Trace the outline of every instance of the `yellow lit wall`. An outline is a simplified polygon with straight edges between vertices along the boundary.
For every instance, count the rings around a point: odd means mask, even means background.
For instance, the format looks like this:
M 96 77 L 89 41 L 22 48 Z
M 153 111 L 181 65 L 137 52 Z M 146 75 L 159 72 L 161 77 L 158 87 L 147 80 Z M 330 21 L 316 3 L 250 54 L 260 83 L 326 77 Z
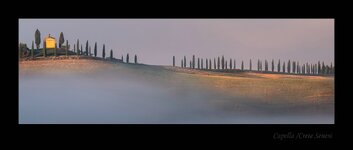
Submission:
M 51 38 L 46 38 L 46 48 L 55 48 L 55 43 L 56 43 L 55 39 Z

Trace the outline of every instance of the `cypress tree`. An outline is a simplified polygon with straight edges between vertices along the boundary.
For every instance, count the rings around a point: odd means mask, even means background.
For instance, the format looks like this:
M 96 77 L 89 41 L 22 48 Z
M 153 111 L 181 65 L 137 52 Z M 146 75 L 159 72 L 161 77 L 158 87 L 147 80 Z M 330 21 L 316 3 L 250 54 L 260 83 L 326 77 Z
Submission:
M 94 57 L 98 56 L 97 55 L 97 42 L 95 42 L 94 51 Z M 123 60 L 123 59 L 122 58 L 122 60 Z
M 86 42 L 86 46 L 85 51 L 86 49 L 85 55 L 88 56 L 88 39 Z
M 214 65 L 214 69 L 216 69 L 216 59 L 214 57 L 214 64 L 213 62 Z
M 201 69 L 203 69 L 203 58 L 201 58 Z
M 76 43 L 77 49 L 77 55 L 80 55 L 79 44 L 79 39 L 77 39 L 77 45 Z
M 34 58 L 34 41 L 32 41 L 31 52 L 31 58 Z M 332 62 L 331 65 L 332 67 Z
M 81 43 L 80 55 L 83 55 L 83 48 Z
M 218 60 L 217 67 L 218 71 L 220 68 L 220 59 L 218 55 Z
M 278 61 L 277 72 L 280 72 L 280 58 Z
M 300 74 L 300 67 L 298 66 L 300 66 L 299 63 L 300 62 L 295 63 L 297 64 L 297 74 Z
M 105 44 L 103 44 L 103 48 L 102 55 L 103 59 L 105 59 Z
M 137 55 L 135 54 L 134 60 L 135 64 L 139 63 L 137 61 Z
M 260 60 L 258 58 L 257 70 L 260 71 Z
M 43 41 L 44 45 L 43 43 L 43 56 L 46 57 L 47 57 L 47 42 Z
M 190 63 L 189 68 L 192 69 L 192 61 L 190 59 Z
M 35 43 L 38 51 L 39 51 L 39 47 L 41 42 L 41 34 L 39 30 L 37 29 L 35 32 Z M 43 51 L 44 49 L 44 41 L 43 43 Z M 42 40 L 45 41 L 45 39 Z
M 206 57 L 206 71 L 208 68 L 208 59 Z
M 184 68 L 186 68 L 186 56 L 184 56 Z
M 126 63 L 129 63 L 129 53 L 127 53 L 126 59 Z
M 200 58 L 198 58 L 198 69 L 200 69 Z
M 54 54 L 55 58 L 57 55 L 57 44 L 55 43 Z
M 181 67 L 182 69 L 184 65 L 183 64 L 183 59 L 181 59 Z
M 326 70 L 324 62 L 322 62 L 322 74 L 325 74 Z
M 321 72 L 321 65 L 319 60 L 318 62 L 318 74 L 322 73 Z
M 291 71 L 291 63 L 289 59 L 287 66 L 288 64 L 287 69 L 287 73 L 290 73 Z
M 273 73 L 274 71 L 274 67 L 275 69 L 274 64 L 274 60 L 272 58 L 272 69 L 271 69 Z
M 173 56 L 173 67 L 175 67 L 175 56 Z
M 227 61 L 225 59 L 225 68 L 227 71 Z
M 222 61 L 221 59 L 222 65 L 221 63 L 222 69 L 223 71 L 224 68 L 224 62 L 225 64 L 224 60 L 224 56 L 222 56 Z
M 212 65 L 211 62 L 212 62 L 210 58 L 209 60 L 209 69 L 211 70 L 212 69 Z
M 251 72 L 252 70 L 252 62 L 250 58 L 249 69 Z
M 91 50 L 91 46 L 89 46 L 89 56 L 92 56 Z
M 64 41 L 64 36 L 62 31 L 59 36 L 59 48 L 61 48 L 63 43 L 64 43 L 65 39 Z
M 232 69 L 233 65 L 232 64 L 232 58 L 230 58 L 229 61 L 229 69 Z
M 192 68 L 195 69 L 195 55 L 193 55 L 192 64 Z
M 330 74 L 333 74 L 333 66 L 331 61 L 330 70 Z
M 242 72 L 244 69 L 244 65 L 242 60 L 241 67 Z
M 69 47 L 68 44 L 68 40 L 66 40 L 66 56 L 68 56 L 68 51 Z
M 110 55 L 110 59 L 113 59 L 113 50 L 111 48 Z
M 236 60 L 234 58 L 234 69 L 236 69 Z
M 294 60 L 292 63 L 292 73 L 294 74 L 296 71 L 296 64 Z
M 283 62 L 282 68 L 282 72 L 285 73 L 285 62 Z
M 74 53 L 76 53 L 76 45 L 74 43 Z

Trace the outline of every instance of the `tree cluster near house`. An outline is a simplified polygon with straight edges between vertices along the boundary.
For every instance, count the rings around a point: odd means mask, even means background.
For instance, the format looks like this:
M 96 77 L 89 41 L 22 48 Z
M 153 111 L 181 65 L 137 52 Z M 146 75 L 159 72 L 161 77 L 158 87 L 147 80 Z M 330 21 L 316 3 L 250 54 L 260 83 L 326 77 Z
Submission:
M 54 37 L 50 36 L 44 37 L 42 40 L 40 31 L 37 28 L 34 35 L 34 39 L 32 42 L 31 49 L 27 48 L 27 44 L 21 43 L 19 45 L 19 54 L 20 58 L 29 59 L 39 59 L 47 57 L 65 57 L 69 58 L 75 56 L 78 58 L 81 57 L 91 57 L 98 58 L 98 49 L 99 45 L 94 41 L 94 46 L 91 52 L 91 43 L 86 39 L 85 45 L 85 49 L 83 49 L 83 45 L 80 43 L 80 39 L 77 39 L 75 44 L 71 47 L 68 40 L 65 41 L 64 34 L 63 32 L 60 32 L 58 42 Z M 121 59 L 116 59 L 114 56 L 114 50 L 112 49 L 110 50 L 109 57 L 106 54 L 105 48 L 107 47 L 103 43 L 102 48 L 102 56 L 100 59 L 117 61 L 124 62 L 122 55 Z M 137 64 L 138 62 L 138 58 L 136 54 L 134 56 L 134 63 Z M 129 58 L 129 54 L 127 54 L 125 63 L 130 63 Z M 49 44 L 54 44 L 54 47 L 49 47 Z M 36 50 L 34 47 L 35 44 Z

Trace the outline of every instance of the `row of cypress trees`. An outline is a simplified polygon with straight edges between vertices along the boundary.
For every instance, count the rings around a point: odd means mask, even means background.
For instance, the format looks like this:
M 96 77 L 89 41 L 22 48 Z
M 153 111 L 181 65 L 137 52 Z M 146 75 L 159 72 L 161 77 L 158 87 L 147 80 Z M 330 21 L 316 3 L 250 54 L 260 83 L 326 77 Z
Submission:
M 258 59 L 257 64 L 257 71 L 260 72 L 272 72 L 292 74 L 334 74 L 335 69 L 331 62 L 331 66 L 325 64 L 323 61 L 313 64 L 305 63 L 300 65 L 299 61 L 294 61 L 288 60 L 288 63 L 284 62 L 281 65 L 281 60 L 279 60 L 276 66 L 273 58 L 271 62 L 266 60 L 262 61 Z M 248 70 L 244 70 L 244 60 L 241 61 L 241 67 L 237 70 L 236 60 L 230 58 L 229 61 L 225 60 L 224 56 L 215 58 L 211 59 L 207 58 L 205 59 L 201 58 L 197 58 L 197 62 L 194 54 L 189 62 L 189 68 L 192 69 L 215 70 L 228 71 L 232 70 L 251 71 L 255 71 L 252 67 L 252 59 L 249 60 L 249 65 Z M 185 55 L 181 60 L 181 68 L 187 68 L 187 61 Z M 173 56 L 173 65 L 175 68 L 175 56 Z M 205 60 L 205 66 L 203 65 Z

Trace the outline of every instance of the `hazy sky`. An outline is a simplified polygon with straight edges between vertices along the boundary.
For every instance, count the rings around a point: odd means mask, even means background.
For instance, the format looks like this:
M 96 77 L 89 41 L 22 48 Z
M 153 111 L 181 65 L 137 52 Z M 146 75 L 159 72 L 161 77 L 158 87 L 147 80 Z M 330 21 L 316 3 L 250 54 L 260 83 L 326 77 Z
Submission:
M 120 58 L 128 53 L 132 56 L 137 53 L 140 62 L 148 64 L 167 65 L 172 65 L 172 55 L 176 56 L 176 64 L 180 66 L 180 58 L 186 54 L 188 61 L 194 53 L 196 57 L 211 58 L 224 55 L 227 60 L 234 58 L 238 61 L 244 60 L 247 67 L 249 59 L 253 59 L 253 63 L 258 59 L 263 59 L 287 60 L 289 59 L 301 62 L 315 62 L 322 60 L 329 63 L 334 61 L 334 19 L 19 19 L 19 41 L 26 43 L 30 46 L 32 40 L 34 40 L 34 33 L 37 28 L 41 31 L 42 38 L 50 33 L 50 34 L 58 39 L 60 32 L 64 33 L 65 40 L 69 40 L 69 44 L 73 46 L 79 37 L 80 43 L 85 44 L 87 39 L 92 47 L 94 46 L 94 42 L 98 42 L 98 54 L 101 58 L 102 43 L 106 45 L 106 50 L 114 49 L 114 57 Z

